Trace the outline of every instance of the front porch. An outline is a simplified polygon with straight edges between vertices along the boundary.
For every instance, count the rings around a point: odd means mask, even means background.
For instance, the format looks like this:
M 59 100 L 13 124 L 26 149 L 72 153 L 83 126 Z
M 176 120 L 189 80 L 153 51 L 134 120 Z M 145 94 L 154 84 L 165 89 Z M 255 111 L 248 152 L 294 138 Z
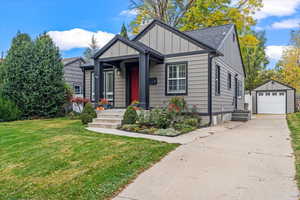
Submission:
M 149 96 L 150 74 L 149 76 L 150 65 L 162 64 L 165 58 L 159 53 L 146 47 L 142 44 L 138 42 L 133 42 L 125 39 L 119 36 L 117 36 L 95 56 L 95 102 L 99 102 L 100 99 L 105 98 L 109 100 L 114 108 L 122 108 L 128 106 L 134 101 L 140 101 L 140 106 L 145 109 L 149 109 Z M 122 79 L 124 81 L 118 81 L 118 79 Z

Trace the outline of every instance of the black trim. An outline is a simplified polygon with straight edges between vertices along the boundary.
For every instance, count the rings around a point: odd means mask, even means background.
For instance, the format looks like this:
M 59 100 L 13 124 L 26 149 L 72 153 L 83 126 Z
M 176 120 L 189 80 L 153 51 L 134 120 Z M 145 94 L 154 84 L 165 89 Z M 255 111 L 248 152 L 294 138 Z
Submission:
M 222 55 L 220 52 L 212 47 L 203 43 L 192 37 L 183 32 L 180 31 L 175 28 L 170 26 L 159 20 L 155 19 L 151 22 L 151 23 L 144 28 L 141 32 L 132 39 L 132 41 L 136 41 L 142 37 L 144 35 L 151 29 L 156 25 L 159 25 L 164 28 L 179 36 L 200 47 L 203 48 L 211 50 L 213 50 L 213 52 L 217 52 L 218 54 Z
M 228 72 L 227 77 L 227 89 L 230 90 L 232 89 L 232 76 L 230 72 Z
M 139 100 L 141 105 L 144 109 L 148 109 L 149 107 L 149 89 L 150 91 L 149 82 L 149 72 L 150 58 L 149 54 L 140 54 L 139 63 Z
M 86 76 L 85 72 L 86 73 L 84 69 L 83 71 L 83 98 L 87 97 L 86 96 L 86 81 L 85 74 Z
M 215 96 L 220 96 L 221 94 L 221 69 L 220 65 L 216 64 L 215 67 L 216 65 L 215 70 Z
M 203 54 L 212 52 L 213 51 L 205 50 L 200 50 L 196 51 L 186 52 L 179 53 L 169 54 L 165 55 L 165 58 L 176 57 L 183 56 L 194 55 L 199 54 Z
M 94 70 L 94 65 L 87 65 L 89 66 L 85 65 L 87 66 L 81 66 L 79 67 L 83 70 Z
M 90 73 L 90 100 L 91 102 L 95 102 L 95 98 L 93 101 L 92 95 L 93 91 L 91 90 L 93 89 L 92 82 L 93 76 L 92 75 L 93 73 L 95 78 L 95 73 L 96 72 L 92 71 Z M 95 91 L 95 97 L 96 95 L 96 89 L 94 85 L 94 91 L 95 89 L 94 93 Z M 96 81 L 95 83 L 96 80 L 94 80 L 95 85 L 96 85 Z
M 165 63 L 165 95 L 168 96 L 187 96 L 188 94 L 188 62 L 186 61 L 182 61 L 180 62 L 175 62 Z M 168 93 L 168 67 L 169 65 L 173 65 L 176 64 L 185 64 L 186 66 L 186 89 L 184 93 Z

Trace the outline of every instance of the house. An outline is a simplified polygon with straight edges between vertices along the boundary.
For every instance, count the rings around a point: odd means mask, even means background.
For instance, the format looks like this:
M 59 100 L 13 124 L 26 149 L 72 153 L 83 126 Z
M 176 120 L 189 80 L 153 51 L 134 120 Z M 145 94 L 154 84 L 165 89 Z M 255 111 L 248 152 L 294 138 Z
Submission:
M 226 25 L 206 28 L 186 32 L 182 32 L 158 20 L 154 20 L 137 35 L 132 40 L 128 40 L 117 34 L 114 38 L 94 55 L 94 64 L 83 65 L 82 68 L 84 72 L 84 96 L 92 101 L 97 103 L 99 99 L 104 98 L 108 99 L 115 108 L 124 108 L 130 104 L 133 100 L 139 100 L 142 107 L 146 109 L 164 106 L 172 96 L 183 96 L 189 107 L 197 106 L 199 115 L 201 115 L 204 123 L 216 123 L 220 121 L 231 119 L 231 112 L 244 109 L 244 84 L 245 72 L 243 64 L 235 25 L 230 24 Z
M 83 94 L 83 73 L 81 68 L 80 67 L 86 62 L 80 57 L 75 57 L 71 58 L 64 58 L 62 61 L 64 65 L 64 76 L 65 80 L 74 91 L 74 94 L 77 96 L 82 96 Z
M 295 112 L 296 108 L 296 89 L 290 86 L 274 80 L 269 80 L 256 88 L 251 92 L 252 98 L 252 108 L 253 113 L 262 114 L 284 114 L 291 113 Z

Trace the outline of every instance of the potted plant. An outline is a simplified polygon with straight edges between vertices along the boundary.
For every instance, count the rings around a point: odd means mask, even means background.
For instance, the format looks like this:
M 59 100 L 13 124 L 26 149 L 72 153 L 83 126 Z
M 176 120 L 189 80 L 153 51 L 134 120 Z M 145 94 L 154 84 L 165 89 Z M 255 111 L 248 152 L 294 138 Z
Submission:
M 111 107 L 111 105 L 107 99 L 103 98 L 104 99 L 101 99 L 99 103 L 100 107 L 103 107 L 105 109 L 110 109 Z
M 136 100 L 135 100 L 131 102 L 131 107 L 132 105 L 135 110 L 139 110 L 140 104 L 140 102 Z

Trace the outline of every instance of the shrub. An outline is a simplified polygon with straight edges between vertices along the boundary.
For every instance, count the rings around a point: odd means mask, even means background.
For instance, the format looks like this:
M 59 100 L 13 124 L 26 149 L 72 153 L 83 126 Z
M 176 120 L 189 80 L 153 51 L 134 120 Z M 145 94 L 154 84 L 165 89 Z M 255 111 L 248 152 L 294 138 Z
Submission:
M 80 116 L 80 118 L 82 122 L 82 124 L 87 124 L 92 122 L 93 118 L 92 116 L 87 113 L 82 113 Z
M 137 112 L 136 111 L 133 106 L 128 106 L 124 115 L 122 122 L 122 124 L 135 124 L 137 122 L 138 118 Z
M 21 113 L 21 112 L 16 105 L 12 102 L 1 97 L 0 98 L 0 121 L 11 121 L 15 120 L 20 119 Z
M 170 112 L 175 112 L 176 114 L 180 114 L 185 111 L 186 111 L 187 108 L 186 104 L 187 106 L 185 99 L 182 97 L 172 97 L 169 102 L 168 108 Z
M 159 135 L 168 136 L 175 136 L 179 134 L 180 134 L 180 133 L 172 128 L 167 128 L 169 129 L 157 129 L 159 130 L 155 131 L 155 134 Z
M 193 127 L 198 127 L 199 125 L 198 119 L 196 118 L 188 118 L 186 119 L 185 119 L 183 123 L 189 125 Z
M 170 126 L 171 122 L 168 115 L 166 111 L 162 109 L 154 109 L 150 111 L 150 121 L 152 125 L 158 128 L 168 128 Z
M 92 104 L 91 103 L 87 103 L 84 107 L 84 108 L 81 114 L 80 118 L 83 124 L 86 124 L 92 122 L 93 118 L 96 118 L 97 117 L 97 113 L 95 111 L 95 109 L 94 109 Z

